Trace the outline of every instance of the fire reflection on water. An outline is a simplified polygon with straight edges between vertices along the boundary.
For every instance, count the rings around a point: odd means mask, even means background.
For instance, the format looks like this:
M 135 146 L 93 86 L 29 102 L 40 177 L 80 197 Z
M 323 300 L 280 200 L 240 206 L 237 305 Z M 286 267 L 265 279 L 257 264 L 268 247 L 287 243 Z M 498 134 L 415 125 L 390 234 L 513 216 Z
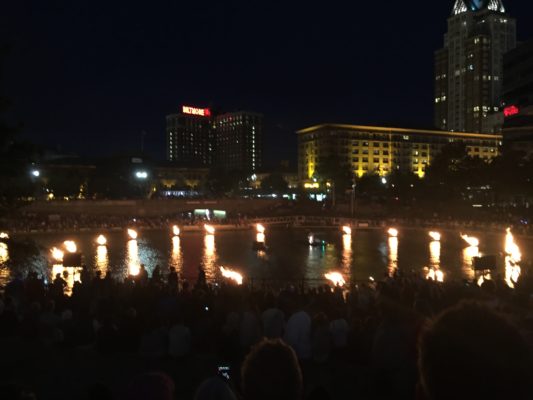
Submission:
M 398 268 L 398 246 L 399 242 L 397 236 L 390 236 L 388 239 L 389 256 L 388 261 L 388 272 L 389 276 L 393 276 L 395 272 Z
M 128 274 L 134 276 L 138 275 L 140 271 L 140 261 L 138 251 L 138 244 L 136 240 L 129 240 L 127 244 L 127 260 Z
M 204 253 L 202 261 L 203 266 L 205 270 L 207 280 L 214 280 L 216 277 L 216 258 L 215 235 L 209 234 L 204 236 Z
M 171 255 L 170 266 L 175 267 L 176 271 L 180 272 L 182 268 L 183 264 L 182 254 L 181 253 L 181 248 L 180 237 L 176 236 L 172 238 L 172 250 Z
M 343 238 L 342 264 L 343 272 L 347 276 L 349 276 L 351 270 L 352 258 L 352 236 L 349 234 L 345 234 L 344 233 Z
M 104 275 L 107 274 L 108 269 L 109 265 L 108 251 L 106 246 L 105 245 L 101 245 L 97 247 L 95 265 L 98 270 L 102 271 Z

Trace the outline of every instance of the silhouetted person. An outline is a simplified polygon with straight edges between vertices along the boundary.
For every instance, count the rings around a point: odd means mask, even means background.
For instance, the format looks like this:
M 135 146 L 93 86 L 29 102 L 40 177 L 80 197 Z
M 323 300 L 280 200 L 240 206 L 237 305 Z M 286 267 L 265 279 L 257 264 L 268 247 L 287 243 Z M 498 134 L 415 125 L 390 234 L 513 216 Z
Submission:
M 243 395 L 245 400 L 297 400 L 302 398 L 302 374 L 294 351 L 288 346 L 280 340 L 267 340 L 265 339 L 253 348 L 244 361 L 242 369 L 242 387 Z
M 130 386 L 124 398 L 126 400 L 173 400 L 175 387 L 171 378 L 163 373 L 146 373 L 136 377 Z
M 82 284 L 86 286 L 87 285 L 90 283 L 91 279 L 90 273 L 86 265 L 82 265 L 82 270 L 80 274 L 80 279 Z
M 170 267 L 170 271 L 168 277 L 168 286 L 172 289 L 176 289 L 178 284 L 178 275 L 174 267 Z
M 533 370 L 530 351 L 527 344 L 515 327 L 485 306 L 473 303 L 463 303 L 444 312 L 430 325 L 422 335 L 419 347 L 419 364 L 422 395 L 428 400 L 459 399 L 477 400 L 504 399 L 520 400 L 533 398 L 531 374 Z
M 205 287 L 206 285 L 206 275 L 205 270 L 204 270 L 202 265 L 199 265 L 198 269 L 198 273 L 197 286 L 200 287 Z
M 138 275 L 137 278 L 138 283 L 143 286 L 147 284 L 148 280 L 148 273 L 146 269 L 144 264 L 141 264 L 140 266 L 140 270 Z
M 57 273 L 53 282 L 52 285 L 51 289 L 53 297 L 59 298 L 63 296 L 64 295 L 64 291 L 67 286 L 67 284 L 66 280 L 62 277 L 60 273 Z
M 156 284 L 161 282 L 161 270 L 159 265 L 156 265 L 152 273 L 151 283 L 156 283 Z

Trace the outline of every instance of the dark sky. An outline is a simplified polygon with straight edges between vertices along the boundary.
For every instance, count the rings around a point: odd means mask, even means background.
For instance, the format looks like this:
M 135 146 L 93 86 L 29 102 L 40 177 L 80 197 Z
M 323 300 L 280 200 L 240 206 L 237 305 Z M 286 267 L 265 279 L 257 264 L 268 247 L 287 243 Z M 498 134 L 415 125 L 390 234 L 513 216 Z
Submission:
M 433 97 L 433 51 L 441 46 L 453 0 L 409 1 L 330 1 L 313 2 L 262 0 L 203 1 L 157 0 L 150 1 L 20 0 L 3 4 L 0 16 L 0 41 L 12 48 L 4 69 L 4 93 L 14 102 L 13 116 L 24 123 L 23 136 L 55 148 L 86 155 L 103 155 L 140 149 L 141 131 L 147 131 L 146 147 L 153 156 L 163 159 L 165 147 L 165 115 L 174 111 L 182 104 L 213 106 L 228 111 L 247 109 L 263 113 L 266 121 L 265 137 L 267 162 L 296 158 L 296 129 L 323 122 L 420 126 L 431 126 Z M 533 37 L 533 1 L 506 0 L 508 12 L 518 18 L 518 35 L 521 40 Z

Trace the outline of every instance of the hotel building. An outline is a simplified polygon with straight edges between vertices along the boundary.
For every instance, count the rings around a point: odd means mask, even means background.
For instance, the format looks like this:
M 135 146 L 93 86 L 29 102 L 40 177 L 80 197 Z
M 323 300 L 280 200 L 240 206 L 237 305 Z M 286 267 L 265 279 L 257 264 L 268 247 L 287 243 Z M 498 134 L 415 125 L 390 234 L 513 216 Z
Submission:
M 322 160 L 332 156 L 336 157 L 341 165 L 349 166 L 356 177 L 360 177 L 366 174 L 373 173 L 385 177 L 395 170 L 414 173 L 421 178 L 425 175 L 426 169 L 431 163 L 432 159 L 449 143 L 463 143 L 466 147 L 469 155 L 482 158 L 487 161 L 497 156 L 500 151 L 502 136 L 497 134 L 462 133 L 456 132 L 365 126 L 334 124 L 325 124 L 311 127 L 298 131 L 298 171 L 300 182 L 304 183 L 316 177 L 316 172 Z
M 211 124 L 211 111 L 207 108 L 198 108 L 187 106 L 182 106 L 181 112 L 175 114 L 167 115 L 166 120 L 167 152 L 167 160 L 171 161 L 183 166 L 193 167 L 208 166 L 212 164 L 214 152 L 214 135 Z
M 262 165 L 262 115 L 257 113 L 252 112 L 240 111 L 241 112 L 226 113 L 216 117 L 214 123 L 214 128 L 216 135 L 216 164 L 227 171 L 240 171 L 246 173 L 255 173 Z
M 448 30 L 444 37 L 444 47 L 435 52 L 435 118 L 434 125 L 439 129 L 451 131 L 495 133 L 500 132 L 503 124 L 503 115 L 501 103 L 503 76 L 503 58 L 505 53 L 516 46 L 516 21 L 508 15 L 501 0 L 456 0 L 452 13 L 448 20 Z

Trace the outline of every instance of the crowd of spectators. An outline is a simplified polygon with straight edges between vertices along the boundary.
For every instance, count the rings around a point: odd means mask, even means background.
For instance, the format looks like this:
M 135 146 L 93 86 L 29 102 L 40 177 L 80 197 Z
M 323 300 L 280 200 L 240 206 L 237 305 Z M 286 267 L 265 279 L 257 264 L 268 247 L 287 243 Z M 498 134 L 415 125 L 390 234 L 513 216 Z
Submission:
M 171 267 L 166 274 L 156 268 L 150 278 L 143 268 L 139 275 L 119 282 L 84 268 L 69 297 L 64 294 L 65 282 L 59 274 L 48 286 L 34 273 L 13 280 L 5 287 L 0 303 L 0 332 L 4 371 L 0 376 L 0 398 L 109 399 L 335 399 L 339 398 L 368 399 L 533 399 L 531 352 L 533 341 L 533 276 L 525 271 L 513 290 L 502 279 L 486 280 L 481 286 L 469 281 L 433 282 L 411 272 L 344 288 L 324 286 L 309 288 L 288 286 L 282 288 L 208 284 L 201 269 L 195 282 L 183 281 Z

